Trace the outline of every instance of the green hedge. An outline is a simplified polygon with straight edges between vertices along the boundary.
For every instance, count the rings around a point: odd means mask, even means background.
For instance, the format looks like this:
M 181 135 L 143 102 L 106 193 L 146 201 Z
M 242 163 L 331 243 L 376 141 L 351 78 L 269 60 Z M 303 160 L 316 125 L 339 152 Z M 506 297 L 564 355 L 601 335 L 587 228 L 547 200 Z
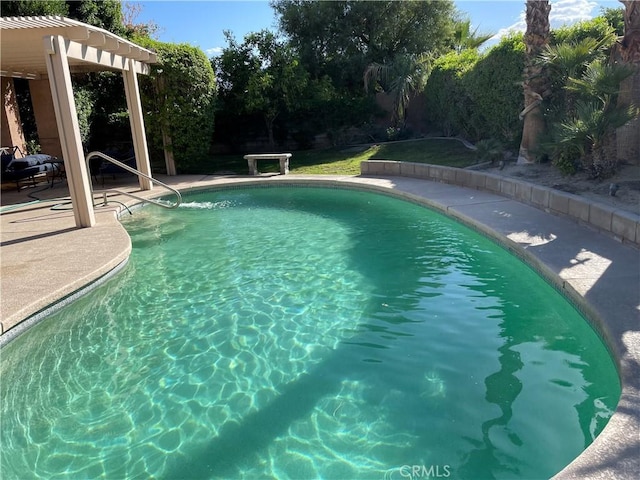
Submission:
M 459 54 L 452 52 L 437 59 L 425 89 L 426 118 L 431 128 L 440 132 L 446 136 L 464 135 L 462 136 L 470 136 L 470 127 L 468 123 L 469 113 L 472 109 L 470 96 L 465 87 L 463 80 L 464 76 L 473 68 L 479 59 L 478 53 L 474 50 L 466 50 Z
M 151 75 L 141 80 L 141 89 L 143 93 L 143 107 L 149 147 L 155 162 L 163 162 L 162 124 L 167 125 L 178 173 L 189 173 L 194 165 L 200 165 L 208 159 L 214 125 L 215 93 L 215 76 L 209 60 L 199 48 L 184 44 L 165 43 L 145 38 L 137 38 L 136 43 L 156 51 L 159 64 L 153 65 Z
M 520 142 L 522 131 L 522 123 L 517 116 L 523 107 L 522 74 L 524 63 L 525 48 L 521 34 L 505 38 L 497 45 L 484 54 L 469 72 L 464 76 L 463 81 L 467 94 L 470 98 L 472 107 L 469 113 L 469 128 L 470 138 L 474 141 L 485 139 L 494 139 L 498 140 L 508 147 L 517 148 Z
M 509 146 L 518 146 L 522 127 L 517 115 L 522 110 L 523 98 L 521 83 L 524 60 L 524 45 L 521 34 L 504 38 L 498 45 L 481 55 L 473 50 L 466 50 L 459 54 L 452 52 L 437 60 L 426 88 L 427 118 L 431 127 L 447 136 L 460 135 L 472 141 L 491 138 L 498 140 Z

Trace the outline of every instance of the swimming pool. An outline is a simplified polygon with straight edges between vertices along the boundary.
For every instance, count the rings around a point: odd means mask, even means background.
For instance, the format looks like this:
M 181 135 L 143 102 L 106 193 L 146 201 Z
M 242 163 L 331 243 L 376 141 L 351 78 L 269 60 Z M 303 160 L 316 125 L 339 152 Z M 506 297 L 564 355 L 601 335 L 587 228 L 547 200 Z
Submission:
M 185 197 L 185 208 L 173 213 L 144 207 L 127 224 L 135 247 L 128 267 L 108 284 L 33 328 L 2 350 L 2 473 L 29 472 L 46 479 L 61 473 L 78 476 L 189 478 L 289 477 L 294 478 L 401 478 L 415 466 L 457 478 L 549 477 L 585 449 L 613 412 L 619 395 L 618 377 L 604 345 L 576 311 L 530 269 L 483 237 L 422 207 L 377 194 L 354 191 L 282 187 L 192 194 Z

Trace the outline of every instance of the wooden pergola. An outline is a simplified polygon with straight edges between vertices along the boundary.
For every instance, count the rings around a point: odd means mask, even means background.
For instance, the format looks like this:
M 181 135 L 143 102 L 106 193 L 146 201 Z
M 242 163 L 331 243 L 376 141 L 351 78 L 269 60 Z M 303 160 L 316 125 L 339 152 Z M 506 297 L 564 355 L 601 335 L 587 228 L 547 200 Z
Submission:
M 95 71 L 122 71 L 134 149 L 138 170 L 150 176 L 151 172 L 138 84 L 137 74 L 149 74 L 151 64 L 156 63 L 156 54 L 103 29 L 60 16 L 43 16 L 39 17 L 0 17 L 0 76 L 33 80 L 48 79 L 58 132 L 76 224 L 79 228 L 96 225 L 90 186 L 91 179 L 85 162 L 71 80 L 71 73 Z M 148 190 L 152 188 L 152 182 L 140 177 L 140 189 Z

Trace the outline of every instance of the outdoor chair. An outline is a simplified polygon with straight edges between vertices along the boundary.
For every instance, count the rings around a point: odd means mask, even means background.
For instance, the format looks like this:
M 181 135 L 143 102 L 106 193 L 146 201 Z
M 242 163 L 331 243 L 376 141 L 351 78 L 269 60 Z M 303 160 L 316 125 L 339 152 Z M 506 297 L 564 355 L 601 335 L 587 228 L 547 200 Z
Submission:
M 45 175 L 47 179 L 51 178 L 51 185 L 53 186 L 54 177 L 62 177 L 64 172 L 63 161 L 53 156 L 45 154 L 34 154 L 21 157 L 16 157 L 17 152 L 22 153 L 16 145 L 11 147 L 1 147 L 0 152 L 2 175 L 2 181 L 15 181 L 18 191 L 28 183 L 35 187 L 36 183 L 36 178 Z

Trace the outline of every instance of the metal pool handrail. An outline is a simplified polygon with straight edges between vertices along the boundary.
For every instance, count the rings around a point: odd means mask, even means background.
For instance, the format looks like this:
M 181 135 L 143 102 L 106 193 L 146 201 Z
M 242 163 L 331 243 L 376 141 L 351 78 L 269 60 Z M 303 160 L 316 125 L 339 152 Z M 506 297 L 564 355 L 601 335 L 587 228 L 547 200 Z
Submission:
M 173 209 L 178 207 L 183 200 L 179 191 L 160 181 L 103 153 L 98 151 L 88 153 L 86 157 L 87 170 L 90 172 L 90 167 L 89 163 L 92 158 L 97 157 L 101 158 L 118 166 L 119 167 L 136 175 L 147 179 L 163 187 L 176 195 L 177 199 L 175 203 L 164 203 L 151 198 L 144 198 L 144 197 L 117 189 L 108 189 L 99 191 L 95 193 L 102 193 L 104 204 L 107 204 L 107 193 L 110 192 L 121 194 L 138 200 L 154 204 L 164 208 Z M 90 181 L 90 186 L 92 197 L 94 193 L 92 182 Z

